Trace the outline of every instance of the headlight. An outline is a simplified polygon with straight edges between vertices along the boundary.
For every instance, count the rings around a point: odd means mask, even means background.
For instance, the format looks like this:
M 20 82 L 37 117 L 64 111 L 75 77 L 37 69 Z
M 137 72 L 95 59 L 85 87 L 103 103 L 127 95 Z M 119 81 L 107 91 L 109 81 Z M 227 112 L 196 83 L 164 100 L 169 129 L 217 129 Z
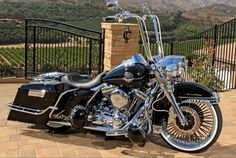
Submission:
M 175 66 L 173 68 L 173 77 L 179 76 L 178 75 L 178 68 L 179 67 Z
M 179 75 L 182 76 L 184 74 L 185 70 L 183 67 L 179 67 L 178 72 Z
M 178 67 L 175 65 L 168 65 L 166 68 L 166 72 L 168 78 L 169 76 L 169 78 L 178 76 Z
M 167 65 L 166 71 L 167 77 L 171 78 L 175 77 L 179 77 L 183 75 L 186 71 L 185 65 L 184 67 L 183 67 L 179 65 L 179 66 L 174 65 L 176 66 L 170 65 L 168 67 Z
M 167 73 L 167 77 L 170 77 L 168 78 L 173 77 L 173 71 L 167 71 L 166 75 Z

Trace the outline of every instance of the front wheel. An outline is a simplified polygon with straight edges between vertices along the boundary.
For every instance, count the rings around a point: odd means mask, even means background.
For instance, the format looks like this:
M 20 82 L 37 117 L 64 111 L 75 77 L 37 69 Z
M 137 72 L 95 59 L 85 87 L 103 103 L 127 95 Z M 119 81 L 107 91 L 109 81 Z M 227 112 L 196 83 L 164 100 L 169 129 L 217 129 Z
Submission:
M 188 100 L 179 105 L 188 122 L 188 125 L 182 126 L 179 120 L 172 107 L 170 109 L 169 113 L 169 117 L 167 121 L 163 123 L 162 128 L 161 135 L 168 144 L 177 149 L 182 151 L 189 152 L 199 152 L 203 151 L 207 149 L 215 143 L 219 136 L 221 132 L 222 126 L 222 116 L 221 111 L 218 104 L 215 103 L 214 106 L 210 101 L 194 100 Z

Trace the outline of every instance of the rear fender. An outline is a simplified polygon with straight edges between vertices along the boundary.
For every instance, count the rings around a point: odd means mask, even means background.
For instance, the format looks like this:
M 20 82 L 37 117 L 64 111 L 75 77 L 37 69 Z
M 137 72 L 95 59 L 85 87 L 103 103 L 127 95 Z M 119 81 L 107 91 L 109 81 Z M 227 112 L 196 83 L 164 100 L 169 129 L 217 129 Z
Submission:
M 59 112 L 63 111 L 70 111 L 71 107 L 78 104 L 82 102 L 86 103 L 87 102 L 89 98 L 94 92 L 88 90 L 76 89 L 66 90 L 62 93 L 59 89 L 61 85 L 60 82 L 56 87 L 52 85 L 48 85 L 40 82 L 41 83 L 32 83 L 24 85 L 20 88 L 19 89 L 15 99 L 13 103 L 9 104 L 9 107 L 11 110 L 8 116 L 8 120 L 18 121 L 23 122 L 36 124 L 40 124 L 44 125 L 53 114 L 61 113 Z M 44 97 L 30 96 L 29 95 L 29 91 L 33 89 L 35 90 L 40 89 L 40 87 L 46 89 L 46 93 Z M 53 91 L 53 88 L 55 88 L 55 91 Z

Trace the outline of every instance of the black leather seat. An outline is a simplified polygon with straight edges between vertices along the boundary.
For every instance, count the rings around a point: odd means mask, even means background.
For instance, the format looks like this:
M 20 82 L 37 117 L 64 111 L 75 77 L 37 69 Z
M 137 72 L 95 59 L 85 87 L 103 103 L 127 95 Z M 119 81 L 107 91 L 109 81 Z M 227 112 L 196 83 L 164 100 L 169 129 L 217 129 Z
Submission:
M 95 78 L 93 80 L 90 76 L 86 75 L 81 75 L 76 73 L 72 73 L 65 75 L 62 79 L 62 81 L 73 87 L 75 87 L 85 89 L 90 89 L 97 86 L 102 83 L 102 80 L 103 76 L 107 73 L 105 72 L 104 72 L 100 74 Z

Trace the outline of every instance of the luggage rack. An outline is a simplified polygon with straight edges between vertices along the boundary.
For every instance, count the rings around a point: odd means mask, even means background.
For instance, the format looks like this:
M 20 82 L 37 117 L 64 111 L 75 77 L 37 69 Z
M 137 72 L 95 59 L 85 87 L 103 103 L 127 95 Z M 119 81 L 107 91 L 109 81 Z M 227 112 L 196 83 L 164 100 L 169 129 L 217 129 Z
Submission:
M 28 108 L 16 105 L 13 103 L 9 103 L 8 106 L 8 108 L 14 111 L 25 113 L 33 115 L 41 115 L 45 113 L 49 110 L 57 110 L 57 107 L 50 106 L 44 110 L 38 110 L 30 108 Z

